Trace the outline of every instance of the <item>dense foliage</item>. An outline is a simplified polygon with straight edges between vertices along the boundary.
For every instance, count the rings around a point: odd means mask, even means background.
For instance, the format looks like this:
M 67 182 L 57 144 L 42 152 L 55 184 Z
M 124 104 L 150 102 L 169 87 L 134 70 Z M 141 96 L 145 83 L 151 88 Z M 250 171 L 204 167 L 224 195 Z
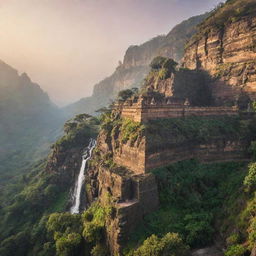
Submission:
M 160 147 L 164 145 L 174 145 L 186 143 L 207 143 L 211 140 L 220 139 L 231 139 L 238 138 L 242 139 L 249 140 L 255 136 L 254 129 L 254 121 L 241 121 L 238 117 L 226 116 L 217 118 L 211 117 L 190 117 L 182 118 L 162 119 L 149 121 L 146 125 L 146 131 L 148 138 L 148 143 L 149 149 L 156 147 Z
M 119 140 L 120 138 L 120 143 L 125 143 L 129 142 L 132 145 L 134 145 L 135 141 L 139 138 L 143 137 L 145 133 L 145 125 L 142 124 L 138 122 L 132 121 L 134 120 L 124 118 L 120 118 L 119 114 L 114 112 L 105 112 L 105 113 L 101 115 L 100 120 L 101 120 L 101 124 L 100 125 L 102 130 L 106 133 L 108 137 L 114 136 L 118 136 Z
M 66 210 L 69 202 L 69 192 L 74 183 L 74 177 L 72 178 L 68 172 L 69 170 L 64 171 L 62 159 L 54 161 L 61 153 L 63 158 L 72 159 L 75 150 L 79 154 L 89 142 L 89 139 L 97 135 L 98 120 L 86 115 L 79 115 L 68 122 L 65 126 L 66 134 L 53 145 L 51 154 L 48 159 L 40 162 L 32 168 L 30 172 L 22 177 L 14 189 L 6 190 L 5 197 L 1 198 L 0 219 L 0 255 L 10 256 L 17 255 L 51 255 L 55 248 L 52 241 L 48 242 L 48 236 L 46 226 L 48 215 L 54 212 L 62 212 Z M 68 247 L 72 248 L 79 244 L 80 238 L 74 233 L 64 232 L 56 245 L 57 251 L 62 249 Z M 57 165 L 51 170 L 52 161 Z M 68 249 L 63 249 L 67 251 L 66 255 L 68 255 Z
M 0 193 L 4 193 L 9 187 L 18 182 L 22 175 L 28 173 L 36 162 L 47 156 L 50 150 L 50 145 L 60 137 L 62 133 L 62 128 L 65 118 L 63 114 L 50 100 L 47 94 L 36 84 L 31 81 L 27 74 L 24 73 L 20 75 L 17 71 L 0 60 L 0 137 L 0 143 L 1 147 L 0 154 Z
M 243 184 L 243 181 L 246 174 L 246 163 L 201 164 L 193 160 L 176 163 L 172 165 L 154 170 L 153 172 L 156 176 L 158 181 L 161 205 L 159 210 L 152 214 L 146 217 L 144 223 L 140 226 L 130 242 L 130 246 L 133 247 L 147 237 L 153 234 L 163 237 L 169 232 L 179 233 L 186 243 L 192 247 L 206 246 L 211 244 L 217 231 L 214 224 L 220 219 L 224 218 L 226 208 L 232 207 L 237 198 L 240 197 L 240 189 Z
M 103 233 L 106 220 L 111 211 L 111 205 L 103 207 L 98 204 L 100 203 L 94 203 L 89 209 L 82 214 L 73 215 L 69 213 L 55 213 L 50 215 L 46 224 L 48 238 L 45 242 L 44 247 L 49 247 L 50 244 L 54 253 L 51 255 L 64 256 L 89 255 L 90 251 L 92 256 L 105 256 L 108 252 L 104 244 L 104 240 L 105 238 Z
M 172 59 L 159 56 L 153 59 L 150 65 L 151 69 L 151 70 L 145 79 L 145 82 L 144 87 L 148 85 L 153 83 L 156 84 L 161 80 L 166 80 L 164 79 L 170 78 L 171 74 L 175 73 L 176 71 L 176 66 L 179 64 Z
M 145 240 L 141 246 L 133 253 L 133 256 L 184 256 L 188 255 L 188 246 L 185 245 L 182 241 L 178 234 L 172 233 L 168 233 L 162 238 L 158 238 L 157 236 L 153 235 Z
M 124 101 L 131 97 L 132 96 L 138 93 L 138 88 L 131 88 L 133 89 L 128 89 L 120 91 L 118 94 L 118 99 Z

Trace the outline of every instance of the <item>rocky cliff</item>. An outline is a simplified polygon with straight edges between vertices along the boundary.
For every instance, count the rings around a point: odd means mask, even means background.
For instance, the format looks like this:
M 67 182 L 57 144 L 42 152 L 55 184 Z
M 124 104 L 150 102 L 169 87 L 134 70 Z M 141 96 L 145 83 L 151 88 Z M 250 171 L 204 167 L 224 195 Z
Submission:
M 97 140 L 97 145 L 86 176 L 87 203 L 92 203 L 96 198 L 103 206 L 106 202 L 106 197 L 112 201 L 113 212 L 106 222 L 106 241 L 112 255 L 122 255 L 122 251 L 136 228 L 146 216 L 156 210 L 159 205 L 159 199 L 157 181 L 151 171 L 155 169 L 188 159 L 196 159 L 202 162 L 210 163 L 214 162 L 245 161 L 250 158 L 247 151 L 250 141 L 245 138 L 250 137 L 250 129 L 243 126 L 243 122 L 237 116 L 225 117 L 192 117 L 154 120 L 144 124 L 120 118 L 120 113 L 115 110 L 111 113 L 104 113 L 101 122 L 101 130 Z
M 149 70 L 149 65 L 153 58 L 160 55 L 172 58 L 179 62 L 182 57 L 184 52 L 184 46 L 187 41 L 196 31 L 196 25 L 209 15 L 208 13 L 203 15 L 193 17 L 183 22 L 175 27 L 165 36 L 158 36 L 143 44 L 138 46 L 130 46 L 126 52 L 124 58 L 123 63 L 120 64 L 112 75 L 95 85 L 92 97 L 84 98 L 77 102 L 67 107 L 66 106 L 66 111 L 72 116 L 76 114 L 85 112 L 88 113 L 92 113 L 96 110 L 109 104 L 116 96 L 120 90 L 136 87 L 140 87 Z
M 256 80 L 255 63 L 256 53 L 255 49 L 256 35 L 256 5 L 255 1 L 251 0 L 236 1 L 230 0 L 224 5 L 222 5 L 213 12 L 210 17 L 203 22 L 199 27 L 199 32 L 191 39 L 187 45 L 183 62 L 183 66 L 190 69 L 201 69 L 206 71 L 216 79 L 212 85 L 214 97 L 217 103 L 229 102 L 233 102 L 238 98 L 242 91 L 248 94 L 254 100 L 256 96 Z

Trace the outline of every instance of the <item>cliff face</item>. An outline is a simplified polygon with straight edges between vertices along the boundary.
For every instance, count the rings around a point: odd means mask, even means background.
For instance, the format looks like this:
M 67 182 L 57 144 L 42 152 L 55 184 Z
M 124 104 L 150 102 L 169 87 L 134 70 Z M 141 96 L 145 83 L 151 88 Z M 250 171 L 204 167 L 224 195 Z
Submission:
M 187 46 L 184 58 L 184 67 L 191 69 L 201 69 L 205 70 L 216 79 L 212 86 L 215 99 L 220 102 L 231 101 L 238 97 L 242 90 L 250 95 L 253 100 L 256 96 L 256 74 L 255 69 L 256 65 L 255 61 L 256 55 L 255 45 L 256 39 L 256 19 L 255 15 L 256 5 L 254 1 L 250 0 L 245 0 L 241 1 L 229 1 L 223 6 L 216 10 L 200 27 L 199 33 L 194 36 L 190 41 Z
M 122 255 L 122 251 L 132 232 L 141 221 L 145 215 L 157 209 L 158 205 L 158 199 L 157 186 L 155 178 L 152 174 L 146 174 L 142 172 L 136 173 L 136 167 L 143 162 L 145 149 L 145 138 L 142 125 L 122 122 L 119 117 L 113 113 L 104 119 L 102 129 L 97 140 L 97 148 L 95 149 L 93 159 L 91 160 L 89 168 L 86 174 L 86 183 L 88 204 L 93 202 L 97 197 L 103 206 L 107 198 L 110 197 L 115 210 L 106 223 L 107 242 L 111 255 Z M 128 127 L 132 128 L 133 132 L 131 134 Z M 130 162 L 132 157 L 133 163 Z
M 149 65 L 153 59 L 155 57 L 160 55 L 172 58 L 179 62 L 182 57 L 184 52 L 184 46 L 187 41 L 196 31 L 195 26 L 210 14 L 205 14 L 203 15 L 193 17 L 183 22 L 172 29 L 168 35 L 164 36 L 158 36 L 143 44 L 129 47 L 125 54 L 123 61 L 111 76 L 103 80 L 94 86 L 94 89 L 92 97 L 82 99 L 79 101 L 65 108 L 71 117 L 72 116 L 79 113 L 92 113 L 96 110 L 109 104 L 116 96 L 120 90 L 136 87 L 140 87 L 149 70 Z
M 118 110 L 111 113 L 106 113 L 102 119 L 101 127 L 102 128 L 97 140 L 97 148 L 96 148 L 88 170 L 86 174 L 86 183 L 87 199 L 88 205 L 97 198 L 103 206 L 107 198 L 111 198 L 114 210 L 105 224 L 107 243 L 112 255 L 122 255 L 122 251 L 133 232 L 146 215 L 151 213 L 157 209 L 159 205 L 159 199 L 156 179 L 151 172 L 153 169 L 169 165 L 180 161 L 194 158 L 206 163 L 228 161 L 243 161 L 248 159 L 249 157 L 246 151 L 249 143 L 246 139 L 248 130 L 243 127 L 242 123 L 237 116 L 213 117 L 193 117 L 153 120 L 143 124 L 126 119 L 121 119 Z

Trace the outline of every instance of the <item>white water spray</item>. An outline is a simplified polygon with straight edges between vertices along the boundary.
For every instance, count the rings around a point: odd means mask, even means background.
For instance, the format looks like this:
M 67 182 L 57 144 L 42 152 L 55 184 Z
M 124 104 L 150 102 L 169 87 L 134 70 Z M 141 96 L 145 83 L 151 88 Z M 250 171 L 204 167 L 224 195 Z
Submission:
M 71 214 L 75 214 L 79 213 L 80 203 L 81 195 L 81 191 L 84 181 L 85 178 L 84 173 L 87 161 L 91 158 L 93 149 L 95 148 L 96 144 L 96 140 L 92 139 L 90 139 L 90 141 L 89 145 L 82 155 L 82 162 L 80 170 L 77 181 L 75 187 L 72 197 L 73 201 L 73 204 L 70 210 Z

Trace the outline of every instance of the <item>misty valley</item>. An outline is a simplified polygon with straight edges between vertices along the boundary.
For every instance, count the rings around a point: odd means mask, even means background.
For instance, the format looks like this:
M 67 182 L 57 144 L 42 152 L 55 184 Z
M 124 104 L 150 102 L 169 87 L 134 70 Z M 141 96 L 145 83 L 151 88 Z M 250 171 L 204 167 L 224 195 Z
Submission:
M 255 0 L 228 0 L 224 2 L 195 0 L 192 7 L 190 1 L 108 1 L 62 1 L 56 0 L 37 3 L 31 0 L 18 1 L 0 4 L 4 27 L 3 46 L 8 48 L 0 63 L 0 256 L 256 256 L 256 4 Z M 112 66 L 112 60 L 120 54 L 121 45 L 147 37 L 157 31 L 158 35 L 141 44 L 130 46 L 111 74 L 93 86 L 91 96 L 87 94 L 91 77 L 100 73 L 103 78 L 107 69 Z M 18 40 L 11 36 L 17 20 L 21 22 L 19 27 L 27 35 L 26 44 L 20 30 L 14 30 Z M 55 82 L 47 95 L 44 82 L 50 79 Z M 55 104 L 63 98 L 68 99 L 65 106 Z M 172 29 L 166 34 L 160 34 L 166 26 Z M 20 73 L 20 64 L 27 68 L 26 73 Z M 79 99 L 70 103 L 73 98 L 72 88 Z M 51 59 L 50 63 L 45 63 L 42 54 Z M 50 22 L 53 27 L 58 28 L 53 35 Z M 11 40 L 19 46 L 15 51 Z M 77 90 L 81 78 L 84 85 Z M 89 43 L 83 45 L 86 35 Z M 88 55 L 84 67 L 85 51 Z M 8 24 L 6 17 L 13 17 Z M 36 41 L 41 39 L 43 47 Z M 102 56 L 99 63 L 97 53 Z M 53 41 L 60 47 L 54 48 Z M 34 46 L 38 53 L 33 55 Z M 5 45 L 7 38 L 11 43 Z M 39 21 L 45 15 L 44 22 Z M 44 26 L 44 32 L 39 29 Z

